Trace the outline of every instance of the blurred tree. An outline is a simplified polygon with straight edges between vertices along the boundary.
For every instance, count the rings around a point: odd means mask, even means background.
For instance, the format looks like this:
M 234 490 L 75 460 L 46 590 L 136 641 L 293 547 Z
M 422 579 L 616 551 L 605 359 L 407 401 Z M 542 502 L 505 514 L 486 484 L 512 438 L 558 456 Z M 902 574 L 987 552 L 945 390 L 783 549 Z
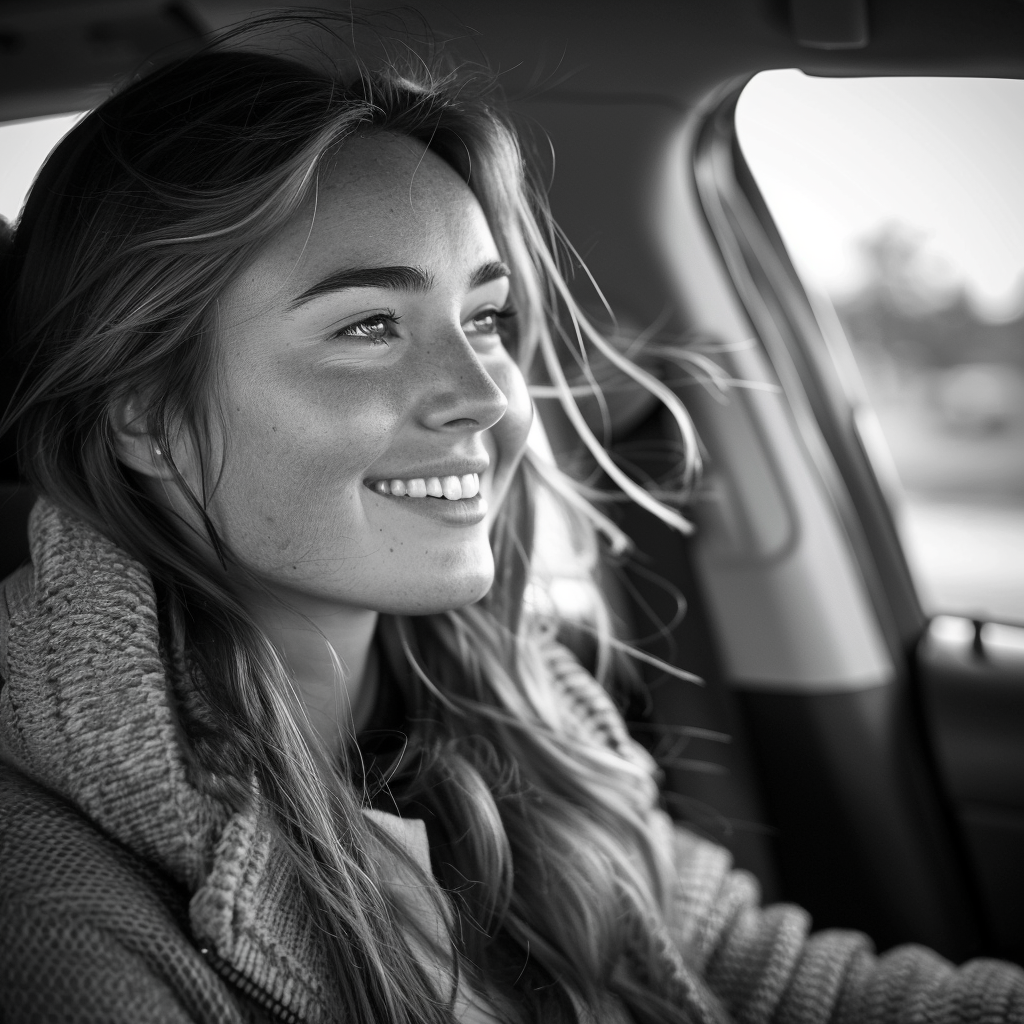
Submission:
M 923 250 L 924 233 L 902 223 L 888 223 L 860 241 L 859 248 L 865 271 L 861 288 L 836 302 L 836 311 L 853 345 L 868 363 L 894 363 L 911 371 L 978 363 L 1012 364 L 1024 371 L 1024 312 L 1006 322 L 992 322 L 979 315 L 964 286 Z

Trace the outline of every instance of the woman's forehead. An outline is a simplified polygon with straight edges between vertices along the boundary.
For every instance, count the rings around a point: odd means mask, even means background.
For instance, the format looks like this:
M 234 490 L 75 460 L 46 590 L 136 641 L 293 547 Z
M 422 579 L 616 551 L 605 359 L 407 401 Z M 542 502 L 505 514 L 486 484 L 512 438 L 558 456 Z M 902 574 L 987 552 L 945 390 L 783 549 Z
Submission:
M 368 192 L 385 192 L 397 187 L 430 194 L 447 185 L 464 184 L 453 168 L 416 138 L 391 132 L 378 132 L 350 137 L 336 147 L 323 163 L 324 188 L 364 189 Z
M 497 250 L 479 202 L 464 181 L 445 161 L 412 138 L 387 134 L 347 140 L 323 170 L 314 195 L 278 238 L 272 240 L 258 261 L 268 271 L 286 264 L 296 287 L 309 276 L 344 266 L 459 264 L 497 257 Z

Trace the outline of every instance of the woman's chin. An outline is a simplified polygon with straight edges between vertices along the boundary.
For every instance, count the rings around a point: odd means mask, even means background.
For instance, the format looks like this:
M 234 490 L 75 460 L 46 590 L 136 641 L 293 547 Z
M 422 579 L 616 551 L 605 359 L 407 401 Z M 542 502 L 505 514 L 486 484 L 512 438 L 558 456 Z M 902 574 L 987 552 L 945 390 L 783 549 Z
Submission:
M 387 601 L 378 610 L 392 614 L 415 615 L 435 614 L 458 609 L 472 604 L 483 598 L 489 591 L 493 583 L 493 568 L 474 574 L 461 576 L 456 579 L 433 580 L 420 586 L 410 585 L 402 594 L 396 594 L 392 601 Z

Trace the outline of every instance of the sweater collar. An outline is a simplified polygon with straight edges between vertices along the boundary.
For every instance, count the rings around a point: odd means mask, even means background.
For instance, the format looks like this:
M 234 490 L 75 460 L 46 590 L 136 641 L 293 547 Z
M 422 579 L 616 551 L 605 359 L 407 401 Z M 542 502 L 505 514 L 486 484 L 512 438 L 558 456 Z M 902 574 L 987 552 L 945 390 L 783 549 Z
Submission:
M 6 656 L 8 683 L 0 699 L 0 742 L 35 778 L 80 808 L 91 820 L 142 857 L 155 862 L 189 889 L 196 889 L 208 871 L 207 855 L 226 820 L 225 809 L 188 782 L 188 763 L 181 742 L 173 690 L 161 656 L 155 594 L 146 569 L 86 524 L 41 498 L 29 519 L 33 577 L 10 612 Z
M 176 707 L 175 680 L 162 657 L 154 587 L 146 569 L 91 526 L 42 498 L 29 518 L 32 565 L 6 587 L 6 647 L 0 654 L 7 682 L 0 693 L 0 752 L 41 783 L 75 805 L 103 831 L 169 874 L 191 894 L 190 920 L 195 942 L 237 979 L 260 991 L 295 1020 L 321 1021 L 327 1013 L 318 946 L 302 913 L 297 879 L 277 849 L 257 793 L 247 810 L 236 813 L 195 786 Z
M 277 844 L 257 792 L 247 810 L 235 812 L 193 785 L 175 694 L 177 681 L 162 656 L 155 593 L 148 571 L 98 531 L 45 499 L 39 499 L 29 523 L 32 566 L 0 585 L 0 618 L 10 616 L 0 627 L 0 663 L 7 682 L 0 692 L 0 755 L 76 806 L 102 830 L 177 880 L 190 894 L 190 922 L 194 940 L 220 972 L 276 1010 L 281 1019 L 317 1024 L 329 1018 L 325 964 L 302 903 L 298 880 Z M 548 652 L 553 686 L 608 745 L 625 745 L 625 734 L 605 695 L 572 659 L 558 648 Z M 429 873 L 429 852 L 424 824 L 376 812 L 367 813 Z M 666 931 L 657 969 L 682 1002 L 693 1002 L 692 981 Z

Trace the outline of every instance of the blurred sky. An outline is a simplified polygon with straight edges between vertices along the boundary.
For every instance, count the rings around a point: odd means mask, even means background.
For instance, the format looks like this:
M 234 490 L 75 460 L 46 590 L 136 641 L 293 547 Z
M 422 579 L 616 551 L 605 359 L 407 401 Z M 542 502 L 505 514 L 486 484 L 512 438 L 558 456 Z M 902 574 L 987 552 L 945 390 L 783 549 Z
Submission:
M 48 153 L 81 115 L 77 113 L 58 117 L 8 123 L 0 126 L 0 215 L 12 222 L 20 210 L 27 192 L 35 175 Z
M 759 73 L 743 91 L 736 114 L 740 145 L 799 269 L 809 281 L 837 296 L 856 287 L 860 270 L 855 241 L 887 222 L 899 222 L 922 231 L 924 248 L 937 278 L 961 278 L 982 314 L 998 319 L 1016 314 L 1024 305 L 1024 81 L 995 79 L 915 78 L 824 79 L 788 70 Z

